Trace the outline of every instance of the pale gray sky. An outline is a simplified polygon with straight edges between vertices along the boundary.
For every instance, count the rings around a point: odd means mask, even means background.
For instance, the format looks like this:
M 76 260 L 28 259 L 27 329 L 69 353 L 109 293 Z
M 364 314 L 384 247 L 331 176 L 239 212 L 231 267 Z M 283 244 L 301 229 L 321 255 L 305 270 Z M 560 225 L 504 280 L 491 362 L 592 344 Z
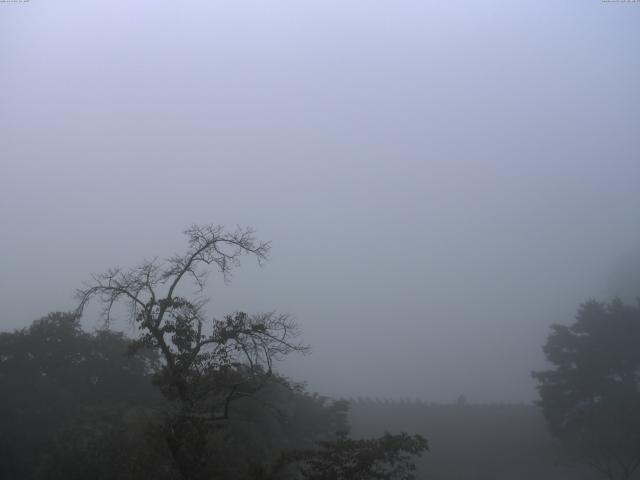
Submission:
M 446 402 L 464 392 L 471 401 L 530 401 L 536 394 L 528 372 L 543 365 L 541 347 L 551 322 L 571 322 L 578 302 L 611 294 L 611 275 L 640 243 L 640 3 L 604 3 L 597 0 L 537 1 L 303 1 L 81 2 L 32 0 L 27 3 L 0 3 L 0 329 L 19 328 L 50 311 L 74 309 L 73 290 L 92 273 L 183 249 L 181 231 L 193 222 L 252 225 L 260 238 L 273 240 L 272 260 L 261 270 L 246 262 L 229 285 L 211 283 L 212 315 L 239 309 L 287 311 L 297 317 L 314 354 L 291 360 L 282 368 L 314 390 L 337 396 L 415 397 Z

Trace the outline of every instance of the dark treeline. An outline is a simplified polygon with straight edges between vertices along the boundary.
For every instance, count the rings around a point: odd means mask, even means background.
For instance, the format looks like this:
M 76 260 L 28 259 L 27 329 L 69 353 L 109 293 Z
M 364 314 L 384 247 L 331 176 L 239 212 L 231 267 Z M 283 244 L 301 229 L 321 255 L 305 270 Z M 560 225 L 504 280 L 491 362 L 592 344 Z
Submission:
M 30 479 L 177 479 L 182 477 L 176 469 L 164 438 L 163 424 L 172 407 L 151 382 L 160 365 L 159 356 L 153 351 L 141 350 L 131 353 L 132 341 L 120 333 L 104 330 L 89 333 L 82 330 L 77 315 L 54 312 L 21 331 L 0 334 L 0 426 L 0 478 L 7 480 Z M 229 420 L 212 430 L 207 440 L 208 478 L 261 478 L 260 468 L 277 460 L 281 451 L 303 451 L 317 448 L 319 441 L 328 440 L 349 429 L 347 419 L 348 403 L 309 393 L 300 385 L 293 386 L 273 381 L 252 396 L 234 402 Z
M 150 478 L 179 478 L 162 438 L 162 414 L 170 406 L 151 382 L 161 362 L 156 352 L 141 349 L 131 354 L 132 340 L 120 333 L 107 330 L 85 332 L 74 314 L 54 313 L 33 323 L 29 328 L 0 335 L 0 387 L 4 393 L 0 398 L 0 479 Z M 516 473 L 520 479 L 579 479 L 602 478 L 569 455 L 549 432 L 540 408 L 532 404 L 474 404 L 461 397 L 453 404 L 430 403 L 417 399 L 386 399 L 362 397 L 335 401 L 306 391 L 300 384 L 295 388 L 274 382 L 251 398 L 234 403 L 232 419 L 212 434 L 210 447 L 215 455 L 215 469 L 220 478 L 258 478 L 255 468 L 275 460 L 280 452 L 289 449 L 314 448 L 318 441 L 330 439 L 338 432 L 350 430 L 354 438 L 378 437 L 388 431 L 410 431 L 429 438 L 431 452 L 417 460 L 416 479 L 508 479 Z

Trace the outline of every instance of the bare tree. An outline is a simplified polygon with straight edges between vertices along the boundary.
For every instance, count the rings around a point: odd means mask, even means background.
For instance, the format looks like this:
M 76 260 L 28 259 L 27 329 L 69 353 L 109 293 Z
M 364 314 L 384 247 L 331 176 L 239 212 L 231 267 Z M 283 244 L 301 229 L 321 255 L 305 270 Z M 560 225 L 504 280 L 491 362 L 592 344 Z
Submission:
M 284 381 L 273 372 L 273 363 L 293 352 L 305 352 L 308 348 L 297 341 L 299 331 L 293 319 L 285 314 L 266 313 L 254 315 L 239 312 L 225 316 L 224 319 L 207 321 L 205 314 L 206 301 L 201 297 L 211 268 L 216 267 L 226 280 L 243 255 L 254 256 L 261 265 L 267 258 L 271 244 L 255 240 L 252 229 L 237 228 L 233 233 L 214 225 L 201 226 L 195 225 L 184 231 L 188 238 L 188 248 L 186 252 L 161 261 L 156 257 L 128 270 L 116 268 L 95 276 L 77 293 L 79 314 L 94 297 L 102 304 L 105 323 L 109 324 L 113 307 L 122 302 L 129 307 L 130 320 L 138 327 L 140 334 L 133 348 L 144 347 L 160 351 L 164 363 L 154 379 L 166 398 L 172 402 L 173 410 L 166 420 L 165 431 L 168 446 L 179 470 L 185 479 L 201 478 L 205 470 L 207 437 L 212 428 L 229 418 L 231 403 L 236 399 L 253 395 L 269 381 Z M 197 289 L 191 300 L 179 295 L 189 285 Z

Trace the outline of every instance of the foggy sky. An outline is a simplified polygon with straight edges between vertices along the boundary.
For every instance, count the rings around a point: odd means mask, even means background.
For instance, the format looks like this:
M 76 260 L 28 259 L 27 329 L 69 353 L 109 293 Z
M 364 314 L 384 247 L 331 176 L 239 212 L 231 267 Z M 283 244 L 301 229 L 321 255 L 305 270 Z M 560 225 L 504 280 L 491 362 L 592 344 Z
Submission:
M 32 0 L 27 3 L 0 3 L 0 330 L 20 328 L 50 311 L 74 309 L 73 291 L 93 273 L 184 250 L 182 231 L 194 222 L 252 226 L 260 239 L 273 241 L 271 259 L 263 269 L 246 260 L 227 286 L 215 277 L 209 290 L 212 316 L 236 310 L 289 312 L 299 320 L 312 355 L 292 358 L 281 369 L 322 393 L 338 396 L 417 397 L 432 401 L 452 401 L 462 392 L 473 402 L 533 400 L 536 392 L 529 371 L 544 366 L 541 348 L 552 322 L 571 323 L 577 304 L 591 298 L 606 299 L 622 286 L 613 278 L 640 249 L 640 4 L 594 1 L 303 1 L 81 2 Z M 96 316 L 83 319 L 89 329 L 99 325 Z

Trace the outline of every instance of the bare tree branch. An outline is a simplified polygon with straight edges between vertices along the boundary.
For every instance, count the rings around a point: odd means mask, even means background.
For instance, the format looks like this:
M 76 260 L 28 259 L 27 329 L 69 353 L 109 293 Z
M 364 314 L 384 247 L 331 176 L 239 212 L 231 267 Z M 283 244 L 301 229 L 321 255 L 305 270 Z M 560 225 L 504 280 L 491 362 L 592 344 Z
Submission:
M 308 347 L 298 342 L 299 330 L 291 316 L 272 312 L 251 316 L 242 312 L 226 315 L 223 319 L 207 321 L 205 313 L 206 300 L 199 298 L 188 299 L 179 295 L 187 285 L 195 286 L 198 293 L 205 289 L 210 268 L 217 268 L 227 282 L 234 267 L 239 267 L 241 256 L 254 256 L 260 265 L 267 259 L 270 243 L 257 241 L 252 230 L 238 227 L 230 233 L 218 225 L 192 226 L 185 232 L 188 245 L 185 253 L 174 255 L 161 262 L 156 256 L 128 270 L 115 268 L 94 276 L 84 287 L 76 292 L 78 303 L 77 313 L 81 314 L 89 302 L 94 299 L 101 303 L 105 326 L 109 326 L 114 305 L 121 303 L 128 307 L 130 321 L 139 328 L 140 336 L 134 346 L 159 350 L 165 362 L 154 380 L 165 396 L 176 404 L 175 414 L 167 419 L 165 431 L 169 448 L 185 477 L 195 466 L 190 464 L 193 452 L 202 449 L 211 422 L 223 421 L 229 418 L 232 401 L 253 396 L 270 381 L 282 381 L 273 371 L 273 363 L 291 353 L 308 351 Z

